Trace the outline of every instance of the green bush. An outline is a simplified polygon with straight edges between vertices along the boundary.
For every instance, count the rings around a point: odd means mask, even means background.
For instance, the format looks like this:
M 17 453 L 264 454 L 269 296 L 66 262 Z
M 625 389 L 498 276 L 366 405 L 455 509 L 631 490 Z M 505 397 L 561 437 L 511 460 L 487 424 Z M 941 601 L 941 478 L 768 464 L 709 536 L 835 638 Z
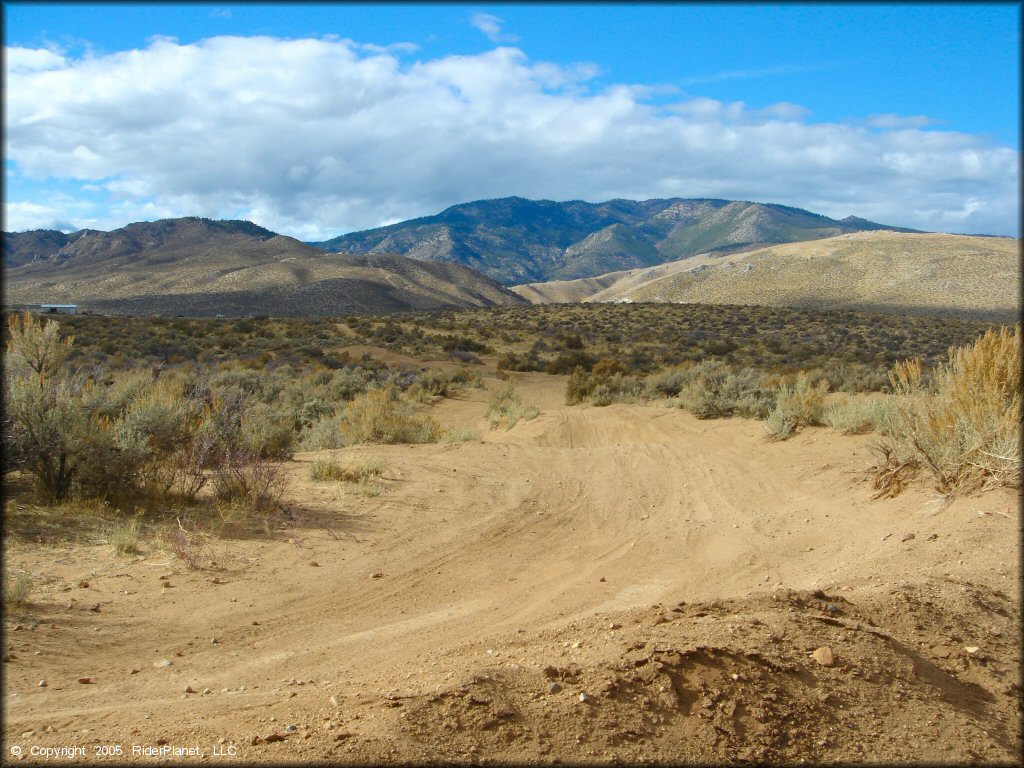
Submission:
M 566 404 L 571 405 L 584 402 L 602 406 L 618 401 L 635 401 L 644 395 L 644 382 L 638 377 L 629 375 L 627 367 L 620 361 L 610 358 L 603 358 L 594 364 L 589 371 L 581 367 L 573 370 L 569 377 L 566 387 Z
M 298 444 L 303 451 L 310 451 L 341 448 L 345 446 L 345 437 L 341 428 L 342 422 L 341 416 L 324 416 L 303 430 L 298 439 Z
M 339 428 L 347 444 L 374 443 L 436 443 L 443 437 L 443 430 L 437 422 L 429 417 L 416 415 L 412 405 L 401 400 L 394 389 L 370 391 L 357 397 L 346 406 L 339 423 Z
M 33 475 L 40 495 L 58 502 L 68 496 L 82 464 L 89 454 L 90 435 L 95 425 L 82 406 L 82 382 L 74 380 L 63 368 L 71 345 L 71 339 L 60 340 L 56 323 L 49 321 L 44 325 L 28 314 L 13 317 L 9 319 L 7 353 L 5 360 L 4 398 L 6 452 L 13 458 L 18 466 Z
M 821 424 L 824 407 L 824 399 L 828 392 L 829 382 L 820 379 L 816 384 L 812 384 L 809 377 L 801 370 L 792 384 L 782 384 L 779 389 L 775 406 L 768 415 L 767 426 L 769 437 L 775 440 L 785 440 L 801 427 L 809 425 Z
M 248 407 L 242 416 L 240 425 L 241 439 L 253 457 L 264 460 L 285 460 L 291 458 L 296 438 L 294 427 L 294 419 L 286 413 L 281 412 L 266 403 L 257 402 Z
M 668 392 L 678 387 L 677 404 L 702 419 L 719 418 L 734 416 L 765 418 L 771 409 L 774 401 L 774 393 L 766 384 L 762 376 L 751 369 L 732 370 L 720 360 L 706 360 L 685 369 L 678 369 L 669 376 L 655 384 Z
M 873 432 L 889 434 L 893 428 L 897 415 L 895 403 L 892 397 L 876 394 L 858 398 L 848 398 L 825 406 L 822 415 L 822 423 L 847 435 L 863 434 Z

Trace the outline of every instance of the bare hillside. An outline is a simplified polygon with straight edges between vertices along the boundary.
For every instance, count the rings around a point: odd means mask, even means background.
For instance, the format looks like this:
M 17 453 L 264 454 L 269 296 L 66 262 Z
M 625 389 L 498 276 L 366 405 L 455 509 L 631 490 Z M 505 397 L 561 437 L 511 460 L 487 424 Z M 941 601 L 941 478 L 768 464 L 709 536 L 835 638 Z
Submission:
M 645 285 L 650 282 L 682 272 L 686 272 L 701 266 L 721 264 L 725 257 L 721 255 L 699 254 L 684 259 L 644 268 L 611 272 L 596 277 L 571 280 L 543 282 L 512 286 L 511 290 L 534 304 L 618 301 L 631 290 Z
M 565 301 L 608 301 L 754 304 L 772 306 L 898 310 L 920 312 L 948 312 L 1010 320 L 1019 314 L 1020 244 L 1014 239 L 936 234 L 915 234 L 880 231 L 848 234 L 822 240 L 786 244 L 720 257 L 695 257 L 648 269 L 623 272 L 582 281 L 516 287 L 519 294 L 537 303 Z
M 477 306 L 518 303 L 521 299 L 473 269 L 458 264 L 422 262 L 392 254 L 331 254 L 245 222 L 218 222 L 193 218 L 134 224 L 112 232 L 83 231 L 71 240 L 43 239 L 38 232 L 7 236 L 16 245 L 25 239 L 21 262 L 5 269 L 5 304 L 73 303 L 92 310 L 140 313 L 315 315 Z

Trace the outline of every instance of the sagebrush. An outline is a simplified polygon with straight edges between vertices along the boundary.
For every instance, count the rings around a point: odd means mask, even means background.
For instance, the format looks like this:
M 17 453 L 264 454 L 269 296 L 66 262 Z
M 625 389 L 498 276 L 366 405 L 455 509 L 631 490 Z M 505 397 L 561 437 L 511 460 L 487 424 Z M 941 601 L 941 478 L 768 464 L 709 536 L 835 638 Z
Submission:
M 945 494 L 979 491 L 996 486 L 1020 487 L 1021 439 L 1021 327 L 1018 323 L 1012 330 L 1005 328 L 989 330 L 971 345 L 950 349 L 947 362 L 933 375 L 930 382 L 923 380 L 920 360 L 908 360 L 894 366 L 891 377 L 898 417 L 891 432 L 876 445 L 875 487 L 880 495 L 898 493 L 906 477 L 922 468 L 931 475 L 936 489 Z

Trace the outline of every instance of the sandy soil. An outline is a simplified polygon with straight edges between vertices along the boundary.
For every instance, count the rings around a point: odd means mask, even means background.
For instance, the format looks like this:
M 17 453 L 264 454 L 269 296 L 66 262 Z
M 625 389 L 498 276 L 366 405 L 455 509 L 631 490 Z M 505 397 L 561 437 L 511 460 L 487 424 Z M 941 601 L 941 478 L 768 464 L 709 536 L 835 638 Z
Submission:
M 146 762 L 132 747 L 198 748 L 208 762 L 636 761 L 1015 762 L 1021 751 L 1020 686 L 1019 495 L 1005 490 L 944 504 L 922 484 L 890 500 L 871 500 L 869 438 L 810 428 L 785 443 L 767 443 L 762 423 L 738 419 L 707 421 L 658 406 L 564 407 L 564 378 L 520 373 L 522 400 L 542 408 L 541 416 L 506 431 L 488 431 L 484 419 L 489 390 L 468 389 L 429 408 L 445 424 L 481 430 L 483 442 L 417 446 L 362 446 L 342 453 L 380 457 L 386 462 L 382 493 L 367 498 L 342 485 L 309 481 L 310 452 L 285 465 L 293 478 L 287 500 L 296 524 L 278 533 L 216 543 L 217 569 L 197 571 L 159 550 L 134 558 L 115 557 L 106 544 L 53 547 L 7 542 L 7 564 L 48 578 L 28 612 L 5 619 L 4 740 L 22 748 L 24 762 L 54 762 L 31 754 L 30 747 L 85 747 L 83 761 Z M 120 745 L 123 756 L 96 757 L 102 745 Z

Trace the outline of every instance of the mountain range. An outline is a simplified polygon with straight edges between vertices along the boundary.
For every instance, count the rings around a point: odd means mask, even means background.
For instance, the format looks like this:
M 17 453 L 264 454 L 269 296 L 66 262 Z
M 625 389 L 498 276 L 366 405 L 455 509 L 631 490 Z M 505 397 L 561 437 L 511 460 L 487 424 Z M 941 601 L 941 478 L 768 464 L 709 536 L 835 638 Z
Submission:
M 603 203 L 532 201 L 516 197 L 459 204 L 438 214 L 316 243 L 304 243 L 246 221 L 220 221 L 191 217 L 136 223 L 108 232 L 89 230 L 67 233 L 48 230 L 3 234 L 4 304 L 72 303 L 98 311 L 142 314 L 323 316 L 350 313 L 455 308 L 531 302 L 614 301 L 732 303 L 825 307 L 834 306 L 1000 316 L 1018 311 L 1019 240 L 930 234 L 849 217 L 839 220 L 781 205 L 719 200 L 614 200 Z
M 590 277 L 613 271 L 646 267 L 703 253 L 729 253 L 779 243 L 818 239 L 859 231 L 884 230 L 915 232 L 909 229 L 887 226 L 851 216 L 841 220 L 782 205 L 714 199 L 658 199 L 639 201 L 618 199 L 602 203 L 537 201 L 513 197 L 473 202 L 452 206 L 437 214 L 310 244 L 334 252 L 365 253 L 395 253 L 423 260 L 461 263 L 470 266 L 506 285 Z
M 392 254 L 331 254 L 248 222 L 189 217 L 131 224 L 110 232 L 87 230 L 66 234 L 46 230 L 4 234 L 5 304 L 74 303 L 98 311 L 201 315 L 271 314 L 297 316 L 480 306 L 523 302 L 521 298 L 476 271 L 458 264 L 424 262 Z

